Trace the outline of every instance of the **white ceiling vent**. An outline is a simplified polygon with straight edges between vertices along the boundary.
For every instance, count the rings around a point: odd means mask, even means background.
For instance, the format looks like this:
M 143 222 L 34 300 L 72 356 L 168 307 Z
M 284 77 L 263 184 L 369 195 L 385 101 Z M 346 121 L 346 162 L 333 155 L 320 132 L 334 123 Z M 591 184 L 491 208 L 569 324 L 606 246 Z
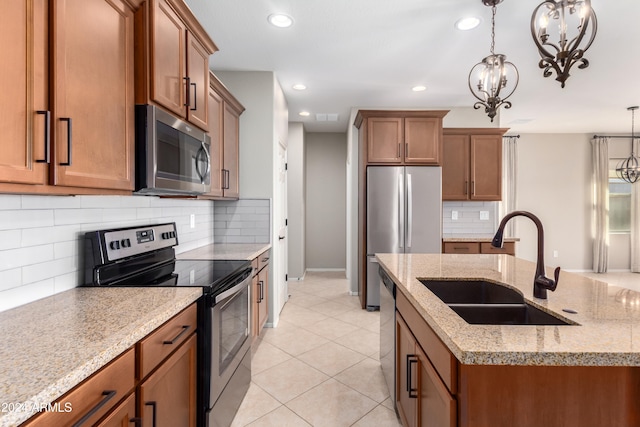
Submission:
M 335 113 L 316 113 L 316 121 L 321 122 L 327 121 L 332 122 L 337 122 L 339 117 L 339 114 Z

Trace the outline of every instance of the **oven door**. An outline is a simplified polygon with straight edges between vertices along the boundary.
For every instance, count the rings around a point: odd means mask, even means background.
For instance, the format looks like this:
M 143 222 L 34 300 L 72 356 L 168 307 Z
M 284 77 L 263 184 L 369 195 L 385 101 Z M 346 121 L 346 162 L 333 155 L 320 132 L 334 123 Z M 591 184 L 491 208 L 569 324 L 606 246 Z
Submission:
M 214 405 L 238 368 L 251 346 L 250 331 L 250 295 L 251 273 L 244 280 L 230 289 L 216 296 L 212 310 L 212 320 L 211 339 L 212 347 L 211 370 L 210 405 Z M 250 381 L 250 366 L 246 387 Z M 230 385 L 235 384 L 233 380 Z M 229 392 L 236 394 L 233 390 Z

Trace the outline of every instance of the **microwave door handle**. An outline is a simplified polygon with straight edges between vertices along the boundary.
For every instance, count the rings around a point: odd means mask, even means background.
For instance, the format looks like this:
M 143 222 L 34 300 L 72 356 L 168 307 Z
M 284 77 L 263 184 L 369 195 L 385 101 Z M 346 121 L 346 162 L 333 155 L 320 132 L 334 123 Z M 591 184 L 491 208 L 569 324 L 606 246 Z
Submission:
M 202 143 L 202 148 L 205 154 L 206 158 L 206 168 L 202 181 L 202 184 L 210 174 L 211 166 L 211 158 L 209 153 L 204 143 Z
M 201 146 L 197 152 L 197 153 L 194 160 L 195 162 L 195 170 L 197 174 L 200 179 L 201 183 L 204 183 L 204 176 L 200 171 L 199 159 L 201 155 L 202 151 L 204 151 L 204 146 Z

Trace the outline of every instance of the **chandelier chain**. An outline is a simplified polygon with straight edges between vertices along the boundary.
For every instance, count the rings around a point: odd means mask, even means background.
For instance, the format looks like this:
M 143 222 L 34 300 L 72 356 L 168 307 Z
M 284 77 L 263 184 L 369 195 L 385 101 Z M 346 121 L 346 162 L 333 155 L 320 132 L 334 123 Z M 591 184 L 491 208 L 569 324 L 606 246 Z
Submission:
M 632 115 L 632 130 L 631 147 L 631 151 L 632 157 L 634 154 L 634 147 L 635 135 L 634 131 L 635 123 L 635 108 L 633 108 L 631 109 Z
M 495 3 L 492 7 L 492 18 L 491 39 L 491 45 L 490 49 L 491 55 L 495 55 L 495 23 L 496 10 L 496 6 Z

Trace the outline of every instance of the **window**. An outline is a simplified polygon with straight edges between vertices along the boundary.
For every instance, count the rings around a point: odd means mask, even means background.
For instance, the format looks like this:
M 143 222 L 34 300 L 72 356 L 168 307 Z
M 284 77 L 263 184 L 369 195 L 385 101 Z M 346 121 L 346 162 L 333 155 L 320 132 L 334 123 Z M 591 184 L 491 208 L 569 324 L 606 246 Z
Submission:
M 632 184 L 618 178 L 615 170 L 617 163 L 622 159 L 610 159 L 609 164 L 609 229 L 610 233 L 630 233 L 630 227 L 631 195 Z

